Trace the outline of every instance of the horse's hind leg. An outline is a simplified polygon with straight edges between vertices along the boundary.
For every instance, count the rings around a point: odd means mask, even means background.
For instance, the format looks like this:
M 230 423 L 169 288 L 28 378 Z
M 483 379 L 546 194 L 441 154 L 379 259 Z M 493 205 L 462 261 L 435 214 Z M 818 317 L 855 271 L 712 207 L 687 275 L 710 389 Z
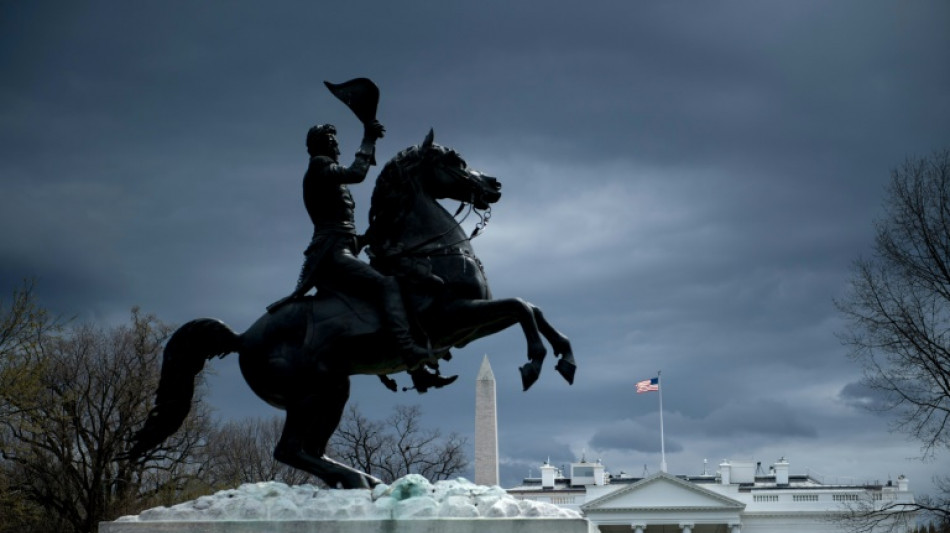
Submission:
M 339 486 L 343 488 L 370 488 L 382 482 L 379 479 L 339 463 L 325 456 L 326 445 L 339 423 L 349 395 L 349 377 L 343 376 L 336 380 L 321 380 L 309 386 L 309 390 L 316 391 L 289 402 L 286 408 L 287 415 L 282 435 L 274 452 L 275 459 L 290 466 L 310 473 L 320 478 L 332 488 Z

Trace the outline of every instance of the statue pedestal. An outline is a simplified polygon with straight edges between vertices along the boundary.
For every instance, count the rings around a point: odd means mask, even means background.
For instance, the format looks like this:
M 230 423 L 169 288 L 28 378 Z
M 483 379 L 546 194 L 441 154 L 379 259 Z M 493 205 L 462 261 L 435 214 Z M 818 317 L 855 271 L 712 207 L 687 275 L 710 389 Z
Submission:
M 113 522 L 101 522 L 98 533 L 455 533 L 588 533 L 588 522 L 575 511 L 558 507 L 549 503 L 515 499 L 499 487 L 476 485 L 462 479 L 431 484 L 419 475 L 409 475 L 394 482 L 392 486 L 381 485 L 372 490 L 348 490 L 322 489 L 310 485 L 292 486 L 273 482 L 249 484 L 172 506 L 149 509 L 135 516 L 125 516 Z
M 212 521 L 170 522 L 104 522 L 100 524 L 99 533 L 383 533 L 588 533 L 588 521 L 578 518 L 572 519 L 522 518 L 512 519 L 502 518 L 439 518 L 435 519 L 375 520 L 265 521 Z

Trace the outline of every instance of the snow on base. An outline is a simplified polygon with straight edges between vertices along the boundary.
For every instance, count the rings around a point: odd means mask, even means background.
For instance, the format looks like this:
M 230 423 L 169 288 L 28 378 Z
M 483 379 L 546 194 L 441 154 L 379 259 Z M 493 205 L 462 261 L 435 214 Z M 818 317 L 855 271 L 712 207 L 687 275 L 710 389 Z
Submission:
M 157 507 L 144 511 L 138 515 L 119 518 L 119 522 L 240 520 L 370 520 L 448 518 L 581 518 L 579 513 L 549 503 L 515 499 L 498 486 L 491 487 L 474 484 L 462 478 L 432 484 L 420 475 L 410 474 L 389 485 L 379 485 L 372 490 L 360 489 L 323 489 L 310 485 L 289 486 L 278 482 L 251 483 L 169 507 Z

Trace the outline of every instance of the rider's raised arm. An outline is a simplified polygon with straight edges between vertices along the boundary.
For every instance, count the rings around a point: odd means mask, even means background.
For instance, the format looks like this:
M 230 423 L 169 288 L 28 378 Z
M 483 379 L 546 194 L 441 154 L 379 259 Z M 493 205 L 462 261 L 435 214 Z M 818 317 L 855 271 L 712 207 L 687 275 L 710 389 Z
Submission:
M 333 164 L 324 170 L 324 176 L 339 183 L 346 184 L 360 183 L 364 180 L 370 167 L 375 164 L 375 144 L 377 139 L 383 136 L 385 129 L 377 121 L 366 127 L 360 147 L 355 156 L 354 162 L 348 167 L 337 164 Z
M 327 158 L 320 156 L 312 158 L 311 165 L 326 165 L 321 173 L 323 179 L 342 184 L 353 184 L 363 182 L 371 165 L 369 156 L 363 153 L 361 147 L 361 151 L 357 153 L 354 161 L 349 167 L 333 163 Z M 325 161 L 313 161 L 319 158 Z

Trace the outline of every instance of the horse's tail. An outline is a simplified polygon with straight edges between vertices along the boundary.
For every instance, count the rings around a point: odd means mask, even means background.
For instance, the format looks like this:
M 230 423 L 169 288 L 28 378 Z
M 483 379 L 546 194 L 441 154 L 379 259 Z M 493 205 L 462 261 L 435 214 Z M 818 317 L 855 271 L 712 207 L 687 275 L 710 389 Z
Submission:
M 188 322 L 175 331 L 165 346 L 160 380 L 155 403 L 144 425 L 131 439 L 132 446 L 125 456 L 132 460 L 137 460 L 156 447 L 181 427 L 190 410 L 195 387 L 195 378 L 202 371 L 205 361 L 215 356 L 222 357 L 239 349 L 240 337 L 224 323 L 215 319 L 204 318 Z

